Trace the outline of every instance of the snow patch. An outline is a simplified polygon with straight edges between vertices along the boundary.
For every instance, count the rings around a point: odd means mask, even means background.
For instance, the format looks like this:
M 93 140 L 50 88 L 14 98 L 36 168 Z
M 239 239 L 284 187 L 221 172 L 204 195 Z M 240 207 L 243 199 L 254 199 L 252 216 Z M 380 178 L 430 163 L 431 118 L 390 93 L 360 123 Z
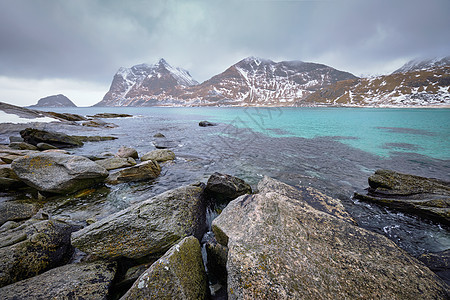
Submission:
M 61 122 L 58 120 L 53 118 L 47 117 L 42 117 L 30 119 L 21 117 L 17 115 L 13 114 L 8 114 L 3 111 L 0 111 L 0 123 L 8 123 L 19 124 L 37 122 L 42 123 L 57 122 Z

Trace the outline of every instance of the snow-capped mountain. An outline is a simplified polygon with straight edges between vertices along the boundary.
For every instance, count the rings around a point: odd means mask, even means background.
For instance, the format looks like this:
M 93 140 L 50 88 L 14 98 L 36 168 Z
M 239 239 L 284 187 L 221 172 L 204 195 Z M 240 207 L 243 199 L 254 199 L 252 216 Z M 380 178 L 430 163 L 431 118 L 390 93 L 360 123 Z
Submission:
M 54 95 L 46 97 L 39 99 L 37 104 L 29 106 L 30 107 L 76 107 L 76 106 L 70 99 L 65 96 L 61 94 L 57 94 L 59 95 Z
M 290 105 L 323 87 L 341 80 L 352 79 L 358 78 L 349 73 L 340 71 L 324 65 L 299 61 L 290 61 L 276 62 L 266 59 L 252 57 L 248 57 L 230 67 L 222 73 L 215 76 L 201 84 L 190 89 L 190 93 L 184 98 L 193 104 L 204 105 L 236 105 L 240 106 L 249 105 L 267 105 L 271 106 Z
M 159 62 L 153 65 L 145 64 L 136 65 L 130 68 L 120 68 L 114 77 L 109 91 L 107 92 L 102 101 L 96 104 L 96 106 L 143 106 L 158 105 L 159 100 L 163 102 L 177 97 L 182 94 L 187 87 L 198 84 L 187 71 L 181 68 L 172 67 L 164 59 L 160 59 Z
M 437 68 L 441 67 L 448 66 L 450 65 L 450 56 L 449 56 L 442 58 L 424 59 L 420 59 L 412 60 L 408 62 L 400 68 L 394 71 L 393 74 L 398 73 L 405 73 L 415 71 L 425 70 L 429 70 L 433 68 Z
M 388 107 L 392 106 L 397 107 L 420 106 L 450 106 L 450 59 L 448 57 L 440 60 L 413 61 L 406 64 L 392 74 L 370 78 L 363 78 L 338 82 L 323 89 L 309 96 L 305 101 L 296 103 L 300 106 L 307 105 L 320 105 L 371 106 Z

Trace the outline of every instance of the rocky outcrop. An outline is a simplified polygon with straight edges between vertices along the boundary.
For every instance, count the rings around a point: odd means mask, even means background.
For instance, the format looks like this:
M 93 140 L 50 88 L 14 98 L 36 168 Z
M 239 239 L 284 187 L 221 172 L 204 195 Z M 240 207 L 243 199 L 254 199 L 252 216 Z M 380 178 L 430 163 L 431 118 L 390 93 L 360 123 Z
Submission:
M 34 145 L 36 145 L 43 142 L 54 146 L 58 148 L 77 147 L 82 146 L 83 142 L 71 136 L 62 133 L 52 132 L 30 128 L 27 128 L 19 132 L 21 136 L 25 142 Z
M 32 300 L 37 299 L 90 299 L 94 300 L 101 299 L 108 299 L 108 290 L 114 277 L 116 269 L 115 263 L 101 262 L 70 264 L 50 270 L 42 274 L 7 286 L 0 289 L 1 298 L 5 300 L 26 299 Z
M 113 184 L 117 184 L 121 182 L 139 181 L 155 179 L 160 175 L 161 169 L 158 163 L 154 161 L 150 160 L 149 161 L 145 161 L 134 166 L 123 169 L 111 174 L 107 179 L 107 182 Z
M 440 180 L 395 172 L 390 170 L 377 170 L 373 175 L 369 177 L 369 187 L 366 195 L 355 193 L 354 198 L 361 200 L 375 203 L 399 210 L 418 215 L 422 217 L 429 218 L 445 224 L 450 224 L 450 183 Z
M 94 118 L 118 118 L 129 117 L 133 117 L 133 115 L 126 114 L 114 113 L 97 113 L 97 114 L 90 116 L 87 117 Z
M 71 155 L 54 153 L 34 153 L 14 160 L 11 166 L 16 175 L 24 182 L 28 185 L 40 191 L 56 193 L 69 193 L 91 186 L 104 180 L 108 175 L 107 170 L 94 162 L 84 157 Z
M 187 300 L 192 299 L 206 299 L 207 295 L 207 281 L 202 259 L 200 244 L 195 237 L 190 236 L 185 238 L 166 252 L 166 253 L 138 278 L 132 287 L 121 299 L 183 299 Z
M 51 220 L 29 220 L 18 227 L 8 230 L 0 231 L 0 287 L 37 275 L 47 270 L 58 266 L 66 262 L 70 259 L 73 249 L 70 243 L 70 235 L 72 231 L 72 227 L 64 223 Z
M 97 160 L 95 162 L 106 169 L 107 170 L 111 170 L 120 168 L 129 167 L 135 165 L 136 165 L 136 161 L 133 158 L 129 157 L 125 158 L 119 157 L 113 157 L 109 158 Z
M 317 194 L 304 190 L 299 197 L 291 197 L 290 190 L 284 191 L 273 179 L 265 178 L 258 186 L 259 194 L 241 196 L 228 204 L 219 217 L 213 221 L 212 228 L 219 243 L 228 247 L 227 267 L 228 279 L 228 299 L 363 299 L 373 298 L 396 299 L 412 299 L 419 295 L 423 299 L 445 299 L 449 297 L 448 286 L 426 267 L 383 236 L 358 227 L 339 215 L 321 211 L 308 204 L 304 198 L 321 202 L 320 197 L 316 199 Z M 270 189 L 275 185 L 278 189 Z
M 203 198 L 203 187 L 190 185 L 168 191 L 107 217 L 72 234 L 72 244 L 84 252 L 100 258 L 116 258 L 120 257 L 137 258 L 165 251 L 186 236 L 193 235 L 200 238 L 205 228 L 205 210 Z
M 242 195 L 247 194 L 251 194 L 252 192 L 251 186 L 241 179 L 230 175 L 218 173 L 216 172 L 209 177 L 206 187 L 206 192 L 212 197 L 217 200 L 222 201 L 229 201 L 234 199 Z
M 144 161 L 151 160 L 159 162 L 170 161 L 168 160 L 173 160 L 175 159 L 175 155 L 173 151 L 166 149 L 158 149 L 153 151 L 152 151 L 145 154 L 141 157 L 141 160 Z

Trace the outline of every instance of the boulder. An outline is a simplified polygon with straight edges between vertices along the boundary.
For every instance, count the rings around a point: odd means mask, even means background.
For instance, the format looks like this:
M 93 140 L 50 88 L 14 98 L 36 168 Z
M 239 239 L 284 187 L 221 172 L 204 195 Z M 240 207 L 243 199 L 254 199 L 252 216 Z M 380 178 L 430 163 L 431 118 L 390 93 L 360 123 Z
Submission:
M 166 253 L 138 278 L 131 288 L 121 299 L 182 299 L 186 300 L 195 299 L 206 299 L 207 295 L 207 281 L 202 259 L 200 244 L 195 237 L 190 236 L 185 238 L 180 242 L 169 249 Z
M 101 299 L 107 299 L 108 291 L 114 277 L 116 270 L 116 264 L 113 262 L 104 262 L 101 261 L 92 263 L 82 263 L 70 264 L 55 268 L 37 276 L 11 284 L 0 289 L 0 293 L 3 300 L 27 299 L 31 300 L 38 299 L 90 299 L 94 300 Z
M 210 176 L 207 182 L 206 188 L 206 192 L 212 197 L 220 201 L 229 201 L 234 199 L 244 194 L 251 194 L 252 192 L 251 186 L 241 179 L 230 175 L 218 173 L 216 172 Z
M 203 187 L 190 185 L 168 191 L 118 212 L 90 225 L 79 231 L 72 233 L 72 244 L 83 252 L 102 258 L 114 258 L 123 257 L 135 259 L 158 253 L 164 252 L 185 236 L 193 235 L 201 238 L 205 227 L 205 210 L 203 198 Z
M 389 170 L 377 170 L 373 175 L 369 177 L 369 188 L 366 195 L 355 193 L 354 198 L 360 200 L 366 201 L 383 205 L 388 207 L 434 220 L 450 226 L 450 182 L 446 182 L 441 180 L 400 173 Z
M 65 263 L 70 259 L 73 249 L 70 243 L 70 235 L 72 231 L 72 227 L 64 223 L 51 220 L 32 220 L 27 221 L 18 227 L 0 232 L 0 287 L 37 275 L 51 268 L 53 268 Z
M 303 198 L 316 198 L 315 194 L 309 194 L 306 189 L 300 198 L 290 197 L 290 192 L 270 189 L 271 185 L 277 185 L 273 179 L 264 178 L 257 188 L 263 192 L 253 195 L 244 195 L 230 202 L 220 215 L 212 222 L 212 228 L 218 242 L 228 247 L 227 267 L 228 299 L 235 299 L 406 299 L 415 299 L 419 294 L 422 299 L 449 299 L 448 286 L 431 271 L 384 236 L 359 227 L 338 216 L 313 208 Z
M 39 143 L 36 145 L 39 150 L 44 151 L 42 150 L 58 149 L 58 148 L 50 144 L 46 143 L 42 143 L 44 142 L 40 143 Z
M 14 160 L 23 156 L 23 155 L 8 154 L 4 153 L 0 153 L 0 158 L 3 162 L 7 164 L 11 164 Z
M 140 181 L 154 179 L 158 177 L 161 171 L 161 169 L 158 163 L 154 161 L 150 160 L 151 161 L 146 161 L 141 163 L 134 166 L 123 169 L 111 174 L 107 179 L 107 183 L 113 184 L 117 184 L 121 182 Z
M 84 143 L 71 136 L 62 133 L 52 132 L 30 128 L 27 128 L 19 132 L 26 143 L 30 144 L 35 145 L 42 142 L 50 144 L 58 148 L 76 147 L 84 145 L 82 144 Z
M 157 133 L 153 135 L 153 137 L 160 138 L 165 138 L 165 135 L 161 133 Z
M 158 149 L 153 151 L 152 151 L 145 154 L 141 157 L 141 160 L 144 161 L 151 160 L 159 162 L 162 162 L 175 159 L 175 155 L 173 151 L 166 149 Z
M 139 157 L 138 153 L 135 149 L 130 147 L 129 147 L 124 146 L 120 147 L 116 155 L 116 156 L 125 158 L 130 157 L 136 159 L 140 158 Z
M 28 185 L 41 191 L 56 193 L 70 193 L 85 188 L 89 187 L 104 180 L 108 175 L 107 170 L 94 162 L 84 157 L 64 154 L 60 153 L 52 153 L 37 153 L 25 156 L 14 160 L 11 166 L 16 175 L 24 182 Z
M 111 157 L 109 158 L 97 160 L 95 162 L 106 169 L 107 170 L 111 170 L 120 168 L 129 167 L 135 165 L 136 165 L 136 161 L 133 158 L 129 157 L 125 158 L 119 157 Z
M 9 221 L 17 221 L 31 218 L 33 216 L 37 213 L 39 209 L 39 205 L 35 204 L 18 201 L 7 201 L 0 203 L 0 226 Z
M 22 142 L 11 142 L 9 145 L 9 146 L 11 149 L 22 150 L 38 150 L 38 147 L 35 146 L 28 143 Z
M 209 122 L 210 121 L 200 121 L 199 124 L 200 127 L 203 127 L 216 126 L 217 124 Z

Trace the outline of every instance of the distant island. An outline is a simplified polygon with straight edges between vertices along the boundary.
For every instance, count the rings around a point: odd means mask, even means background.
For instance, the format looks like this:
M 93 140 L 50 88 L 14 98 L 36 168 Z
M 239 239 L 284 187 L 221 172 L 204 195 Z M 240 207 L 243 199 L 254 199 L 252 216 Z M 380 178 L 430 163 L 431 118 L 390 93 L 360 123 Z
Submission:
M 46 97 L 40 99 L 37 104 L 29 106 L 30 107 L 77 107 L 70 99 L 65 96 L 61 94 L 57 94 L 59 95 L 54 95 Z

